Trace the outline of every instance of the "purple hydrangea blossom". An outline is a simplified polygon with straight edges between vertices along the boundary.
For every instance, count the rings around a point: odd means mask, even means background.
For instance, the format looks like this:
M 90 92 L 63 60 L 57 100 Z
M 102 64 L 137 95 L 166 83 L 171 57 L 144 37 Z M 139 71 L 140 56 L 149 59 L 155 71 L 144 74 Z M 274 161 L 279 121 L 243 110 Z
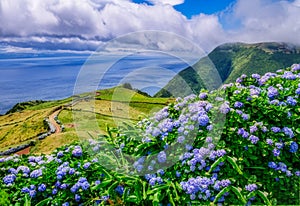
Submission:
M 296 79 L 296 75 L 295 75 L 290 71 L 285 71 L 283 75 L 282 74 L 282 78 L 290 80 L 295 80 Z
M 39 177 L 43 175 L 41 174 L 43 174 L 41 169 L 37 169 L 39 170 L 35 170 L 30 173 L 30 177 L 33 178 L 38 178 Z
M 90 167 L 91 163 L 89 162 L 88 162 L 84 164 L 83 167 L 84 169 L 88 169 Z
M 163 151 L 161 151 L 157 156 L 158 162 L 160 163 L 164 163 L 167 159 L 166 153 Z
M 13 184 L 16 178 L 17 177 L 13 174 L 8 174 L 10 175 L 5 176 L 3 179 L 4 184 L 9 185 L 9 186 Z
M 256 144 L 259 140 L 260 139 L 256 136 L 252 135 L 249 137 L 249 141 L 250 140 L 252 144 Z
M 249 115 L 247 114 L 242 114 L 242 119 L 246 121 L 247 120 L 249 120 Z
M 38 187 L 38 191 L 43 192 L 46 190 L 46 185 L 44 184 L 40 184 Z
M 245 105 L 241 102 L 237 101 L 236 103 L 235 101 L 234 107 L 237 108 L 241 108 Z
M 276 149 L 273 150 L 273 155 L 276 157 L 280 155 L 280 150 Z
M 278 127 L 272 127 L 271 130 L 273 133 L 277 133 L 281 131 L 282 130 Z
M 253 133 L 257 131 L 258 129 L 256 125 L 252 125 L 254 126 L 250 126 L 250 133 Z
M 81 196 L 77 194 L 76 193 L 74 198 L 76 202 L 80 202 L 81 198 Z
M 292 153 L 296 153 L 298 149 L 298 144 L 297 143 L 293 141 L 290 146 L 290 150 L 288 150 Z
M 250 185 L 246 185 L 245 188 L 247 191 L 251 192 L 257 190 L 257 185 L 255 184 L 248 184 Z
M 273 169 L 276 169 L 277 168 L 277 164 L 274 162 L 269 162 L 268 164 L 268 168 L 269 167 Z
M 219 109 L 222 114 L 226 114 L 230 112 L 230 108 L 228 102 L 226 102 L 222 104 Z
M 33 198 L 36 196 L 36 190 L 30 190 L 29 193 L 30 197 Z
M 72 155 L 76 157 L 78 157 L 82 156 L 82 148 L 79 146 L 75 146 L 73 152 L 72 150 Z
M 293 97 L 289 96 L 288 98 L 287 96 L 287 104 L 292 105 L 290 106 L 294 106 L 298 103 L 297 102 Z
M 289 136 L 291 138 L 295 137 L 294 136 L 294 134 L 291 128 L 285 127 L 281 130 L 283 131 L 285 135 Z
M 272 86 L 271 85 L 268 89 L 268 90 L 267 94 L 270 99 L 272 99 L 276 97 L 277 95 L 278 97 L 278 93 L 279 94 L 277 89 Z
M 284 147 L 284 143 L 280 143 L 282 142 L 278 143 L 275 143 L 275 145 L 277 148 L 278 149 L 282 149 Z

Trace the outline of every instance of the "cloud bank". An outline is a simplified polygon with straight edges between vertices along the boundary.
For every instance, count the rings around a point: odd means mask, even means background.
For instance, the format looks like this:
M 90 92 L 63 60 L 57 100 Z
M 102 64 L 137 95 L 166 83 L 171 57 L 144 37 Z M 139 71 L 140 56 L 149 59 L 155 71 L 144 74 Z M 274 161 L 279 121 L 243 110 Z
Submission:
M 274 41 L 282 41 L 300 44 L 299 34 L 300 30 L 300 22 L 298 17 L 300 12 L 300 0 L 291 1 L 267 0 L 237 0 L 233 6 L 222 12 L 210 15 L 200 14 L 189 19 L 174 9 L 173 5 L 184 3 L 184 0 L 148 0 L 154 5 L 136 4 L 129 0 L 0 0 L 0 43 L 18 47 L 31 47 L 38 49 L 88 50 L 93 51 L 107 42 L 119 36 L 132 32 L 147 30 L 156 30 L 174 33 L 190 40 L 204 50 L 208 52 L 221 43 L 238 41 L 247 42 Z M 133 44 L 144 43 L 137 40 Z M 161 43 L 167 40 L 161 39 Z M 161 44 L 163 50 L 164 43 Z

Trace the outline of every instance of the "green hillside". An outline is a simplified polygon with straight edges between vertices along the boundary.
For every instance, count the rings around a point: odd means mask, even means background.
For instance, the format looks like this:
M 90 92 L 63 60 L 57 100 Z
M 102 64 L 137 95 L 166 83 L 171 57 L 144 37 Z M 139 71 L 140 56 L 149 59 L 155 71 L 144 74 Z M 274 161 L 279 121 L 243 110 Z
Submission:
M 67 98 L 62 100 L 50 101 L 31 101 L 16 104 L 12 109 L 8 111 L 6 115 L 0 116 L 0 152 L 34 141 L 36 146 L 31 147 L 31 153 L 49 153 L 60 146 L 71 143 L 78 140 L 79 132 L 81 138 L 90 138 L 90 135 L 96 136 L 100 134 L 105 134 L 107 126 L 116 127 L 124 122 L 130 122 L 134 123 L 147 116 L 159 110 L 175 100 L 167 98 L 154 98 L 137 90 L 129 89 L 122 86 L 112 88 L 101 90 L 95 92 L 82 94 Z M 45 123 L 44 119 L 47 118 L 57 110 L 59 111 L 57 118 L 64 127 L 64 131 L 59 133 L 55 133 L 41 141 L 37 141 L 39 135 L 47 132 L 49 128 Z M 96 116 L 96 125 L 93 127 L 90 121 Z
M 227 83 L 235 81 L 241 74 L 249 75 L 254 73 L 263 74 L 270 72 L 274 72 L 280 69 L 285 68 L 295 63 L 300 62 L 300 47 L 291 44 L 270 42 L 270 43 L 245 44 L 243 43 L 230 43 L 222 45 L 214 49 L 208 56 L 201 59 L 192 67 L 189 67 L 182 71 L 177 75 L 161 90 L 155 95 L 156 97 L 185 96 L 194 93 L 198 93 L 203 88 L 211 90 L 219 87 L 223 83 Z

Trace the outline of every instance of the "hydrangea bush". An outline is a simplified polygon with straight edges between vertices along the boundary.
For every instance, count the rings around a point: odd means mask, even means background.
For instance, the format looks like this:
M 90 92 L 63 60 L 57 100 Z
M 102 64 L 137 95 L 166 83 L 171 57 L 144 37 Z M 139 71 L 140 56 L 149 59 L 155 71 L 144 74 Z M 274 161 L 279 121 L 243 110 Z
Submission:
M 263 75 L 254 74 L 250 76 L 243 75 L 233 83 L 225 85 L 217 91 L 209 92 L 203 90 L 200 94 L 177 99 L 175 103 L 166 107 L 148 119 L 144 119 L 135 126 L 129 125 L 116 129 L 108 129 L 108 134 L 100 137 L 96 140 L 85 141 L 61 148 L 49 155 L 33 156 L 11 156 L 0 159 L 1 198 L 6 204 L 61 205 L 195 205 L 225 204 L 244 205 L 258 204 L 277 205 L 299 205 L 300 163 L 299 155 L 300 115 L 299 99 L 300 91 L 300 65 L 294 65 L 290 68 Z

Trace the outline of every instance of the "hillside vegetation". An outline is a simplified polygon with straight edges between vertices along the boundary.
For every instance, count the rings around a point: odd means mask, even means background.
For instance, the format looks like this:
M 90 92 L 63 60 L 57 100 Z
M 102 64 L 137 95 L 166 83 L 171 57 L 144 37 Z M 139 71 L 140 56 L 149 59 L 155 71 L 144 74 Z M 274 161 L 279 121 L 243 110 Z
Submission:
M 300 64 L 296 64 L 289 68 L 272 73 L 247 75 L 243 74 L 233 83 L 227 84 L 212 92 L 202 90 L 199 95 L 191 95 L 183 98 L 179 98 L 150 117 L 143 119 L 136 124 L 125 124 L 116 128 L 108 128 L 107 133 L 95 139 L 85 140 L 61 147 L 49 155 L 31 156 L 13 156 L 0 158 L 0 205 L 154 205 L 230 205 L 300 205 L 299 187 L 300 175 L 299 143 L 300 139 Z M 90 107 L 77 105 L 83 110 Z M 137 94 L 136 99 L 141 98 Z
M 81 134 L 81 139 L 86 138 L 96 137 L 100 134 L 104 134 L 107 126 L 114 127 L 123 122 L 128 122 L 135 123 L 141 119 L 167 105 L 173 99 L 161 98 L 152 98 L 140 92 L 130 89 L 124 88 L 120 86 L 115 88 L 102 90 L 95 93 L 86 93 L 62 100 L 54 101 L 33 101 L 20 103 L 14 106 L 6 115 L 0 116 L 0 151 L 4 151 L 12 147 L 27 143 L 33 140 L 37 140 L 37 136 L 48 131 L 48 127 L 43 120 L 48 117 L 55 110 L 61 109 L 58 118 L 65 129 L 63 133 L 53 134 L 42 141 L 36 141 L 36 145 L 30 149 L 35 153 L 49 153 L 60 146 L 71 143 L 79 139 L 78 132 Z M 89 130 L 89 121 L 96 114 L 97 127 L 95 131 Z M 80 129 L 80 125 L 84 126 L 83 133 L 76 131 L 76 127 Z M 73 115 L 83 117 L 77 120 L 75 125 Z M 74 106 L 71 102 L 75 102 Z
M 243 74 L 249 75 L 255 73 L 262 75 L 268 72 L 274 72 L 282 68 L 286 68 L 296 62 L 300 62 L 300 47 L 285 43 L 259 43 L 255 44 L 233 43 L 227 43 L 216 48 L 205 57 L 199 60 L 193 67 L 189 67 L 179 73 L 161 90 L 155 95 L 156 97 L 185 96 L 193 93 L 198 94 L 201 89 L 205 89 L 212 90 L 218 88 L 223 83 L 233 82 L 238 77 Z

